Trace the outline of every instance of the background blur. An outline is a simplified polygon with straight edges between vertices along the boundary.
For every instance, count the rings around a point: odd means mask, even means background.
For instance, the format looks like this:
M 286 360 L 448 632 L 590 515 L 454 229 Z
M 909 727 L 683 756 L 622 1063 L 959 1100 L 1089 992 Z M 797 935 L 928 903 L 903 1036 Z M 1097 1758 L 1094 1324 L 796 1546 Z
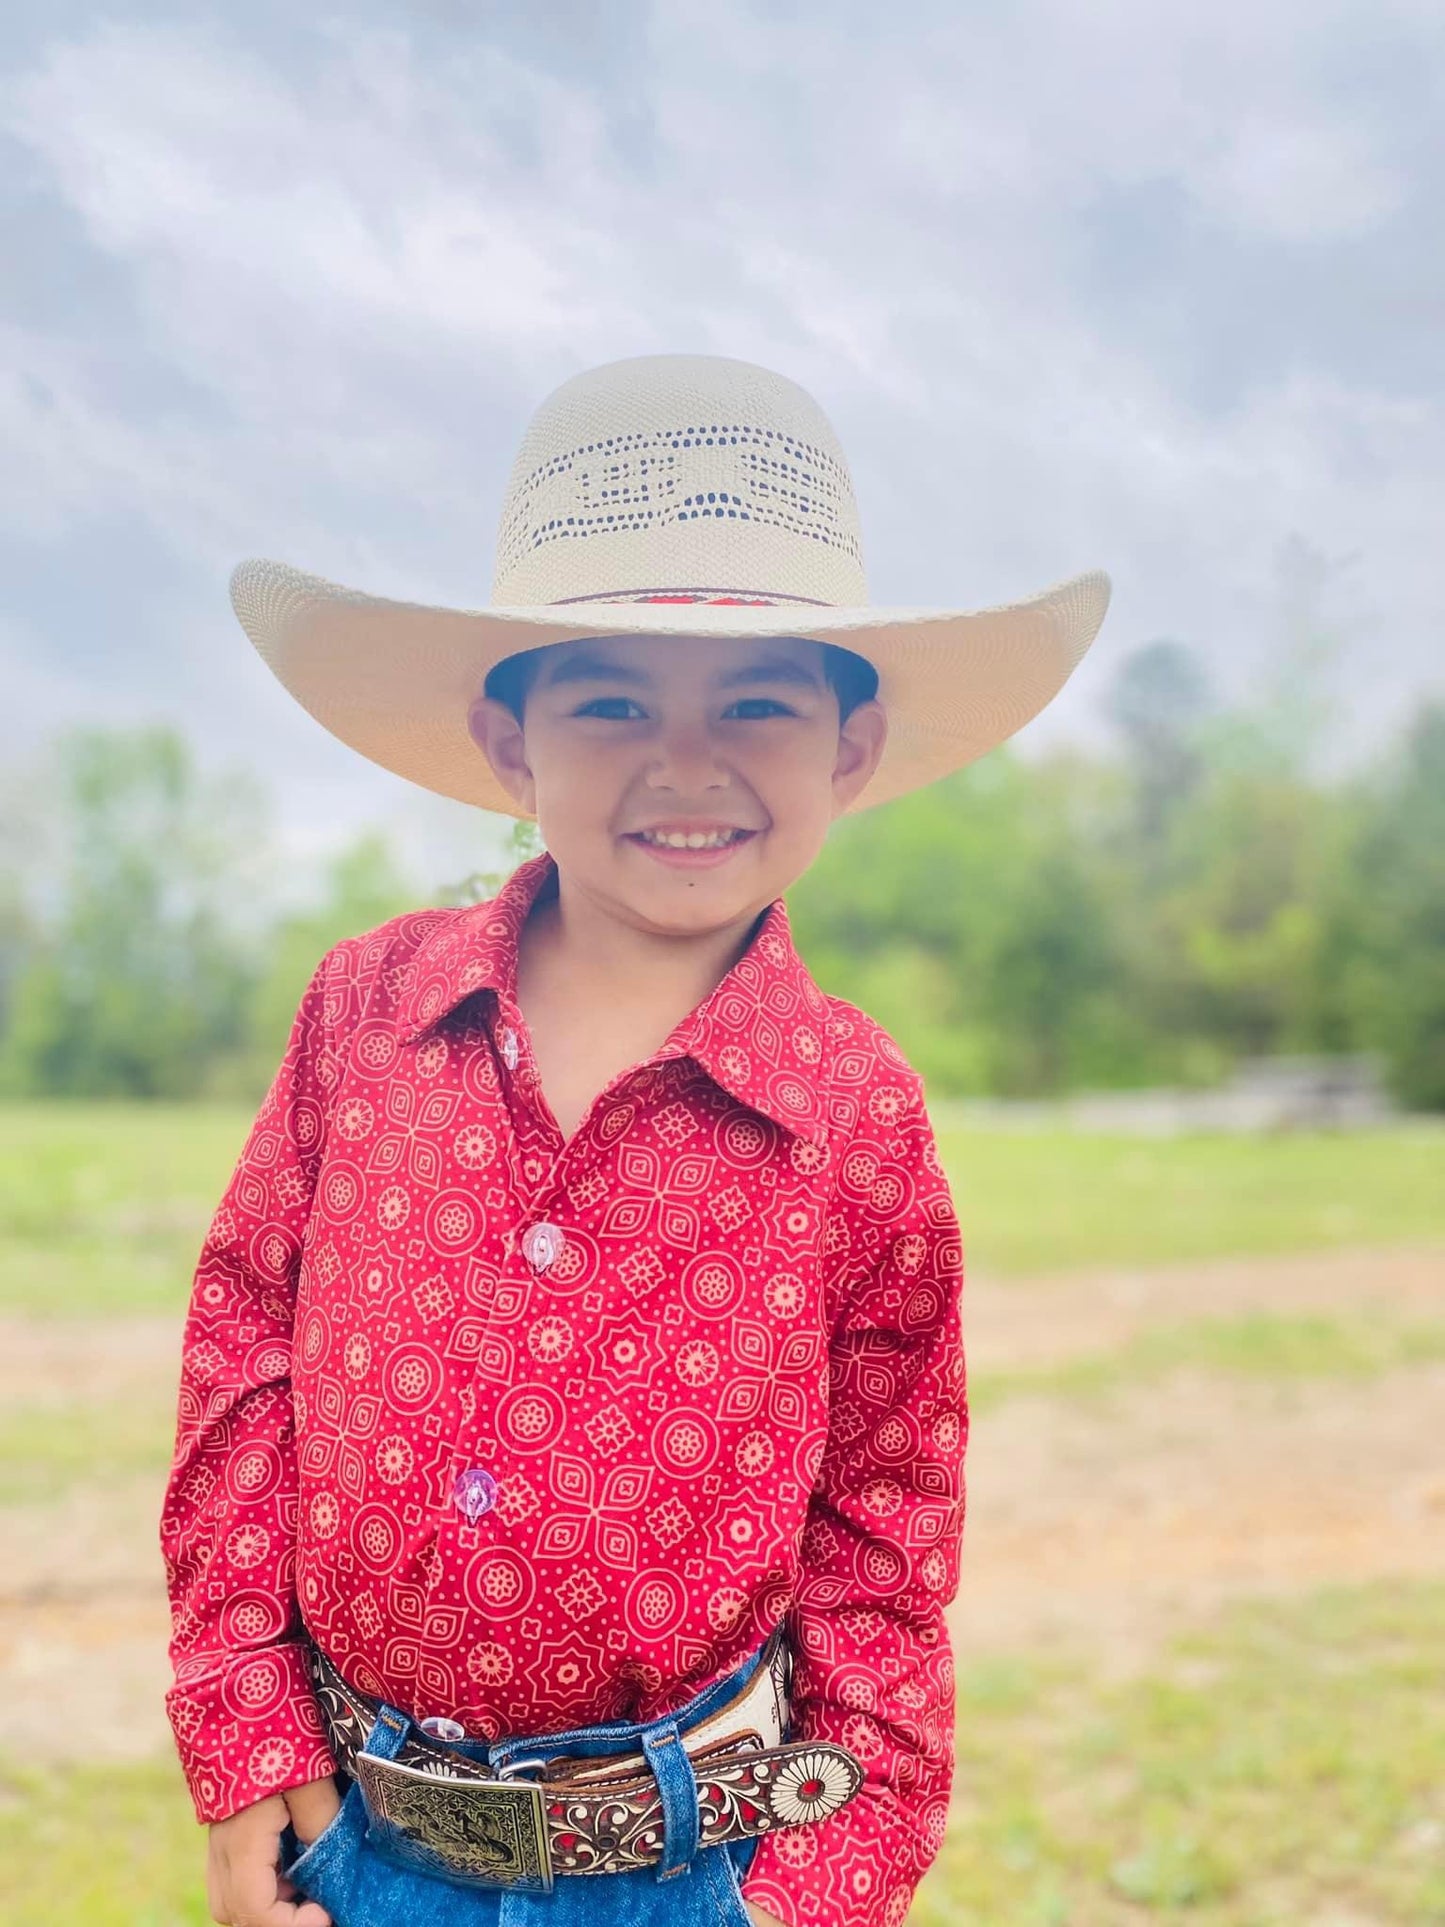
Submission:
M 310 19 L 279 6 L 16 4 L 0 30 L 0 580 L 0 1684 L 0 1920 L 10 1927 L 204 1922 L 201 1849 L 168 1749 L 156 1507 L 171 1425 L 179 1321 L 199 1240 L 318 955 L 407 906 L 486 895 L 531 844 L 509 824 L 424 795 L 334 743 L 272 681 L 229 614 L 224 578 L 241 555 L 266 553 L 378 592 L 466 604 L 487 599 L 494 518 L 524 420 L 555 382 L 615 355 L 678 350 L 739 354 L 793 374 L 824 404 L 853 460 L 875 599 L 957 607 L 1006 600 L 1093 565 L 1116 579 L 1105 631 L 1062 697 L 1017 742 L 943 784 L 842 823 L 788 908 L 819 981 L 880 1017 L 926 1076 L 969 1252 L 970 1514 L 958 1607 L 959 1758 L 953 1831 L 915 1912 L 923 1927 L 1189 1921 L 1229 1927 L 1445 1922 L 1445 1469 L 1445 692 L 1439 615 L 1445 532 L 1444 22 L 1427 0 L 1219 7 L 780 4 L 342 6 Z

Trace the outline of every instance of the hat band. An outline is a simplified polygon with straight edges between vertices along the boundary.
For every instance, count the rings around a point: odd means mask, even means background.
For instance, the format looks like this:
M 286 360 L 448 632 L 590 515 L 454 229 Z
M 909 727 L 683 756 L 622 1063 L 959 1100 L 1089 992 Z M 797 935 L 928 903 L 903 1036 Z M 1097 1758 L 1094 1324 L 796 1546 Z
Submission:
M 554 599 L 544 606 L 564 606 L 580 603 L 625 604 L 696 604 L 726 606 L 762 606 L 801 605 L 815 607 L 837 606 L 819 599 L 795 595 L 728 589 L 684 589 L 670 588 L 614 592 Z

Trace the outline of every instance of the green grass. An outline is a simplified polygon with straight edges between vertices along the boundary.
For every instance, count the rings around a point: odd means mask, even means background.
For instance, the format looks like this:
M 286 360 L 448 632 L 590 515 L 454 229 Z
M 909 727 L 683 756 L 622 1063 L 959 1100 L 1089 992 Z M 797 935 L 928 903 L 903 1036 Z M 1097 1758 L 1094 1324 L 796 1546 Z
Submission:
M 1049 1132 L 990 1132 L 939 1127 L 939 1148 L 953 1187 L 969 1266 L 982 1274 L 1027 1274 L 1115 1264 L 1140 1265 L 1351 1246 L 1445 1241 L 1445 1131 L 1433 1125 L 1408 1124 L 1376 1131 L 1239 1138 L 1203 1135 L 1156 1141 Z
M 1060 1398 L 1100 1397 L 1132 1385 L 1155 1382 L 1180 1369 L 1278 1382 L 1306 1379 L 1362 1379 L 1395 1369 L 1445 1360 L 1445 1323 L 1399 1321 L 1385 1307 L 1369 1317 L 1254 1312 L 1232 1317 L 1206 1317 L 1174 1321 L 1146 1331 L 1114 1350 L 1071 1359 L 1056 1365 L 999 1372 L 975 1372 L 970 1379 L 970 1403 L 976 1414 L 1022 1394 Z
M 1177 1641 L 1155 1672 L 1125 1684 L 1101 1687 L 1084 1671 L 1029 1659 L 960 1669 L 956 1818 L 910 1919 L 918 1927 L 1098 1927 L 1179 1919 L 1197 1927 L 1300 1927 L 1300 1923 L 1395 1923 L 1409 1927 L 1445 1922 L 1445 1682 L 1440 1661 L 1445 1585 L 1389 1584 L 1232 1608 L 1208 1630 Z
M 45 1769 L 0 1766 L 0 1919 L 6 1927 L 207 1927 L 211 1919 L 205 1896 L 205 1832 L 196 1823 L 176 1762 L 166 1759 L 147 1764 Z
M 1240 1139 L 1201 1137 L 1163 1141 L 939 1128 L 939 1145 L 954 1188 L 969 1266 L 979 1273 L 1008 1275 L 1112 1264 L 1147 1264 L 1330 1247 L 1445 1241 L 1445 1131 L 1416 1125 L 1362 1133 Z M 87 1316 L 176 1309 L 184 1303 L 200 1241 L 245 1138 L 249 1116 L 232 1107 L 0 1105 L 0 1310 Z
M 141 1473 L 161 1474 L 169 1464 L 175 1433 L 174 1399 L 168 1397 L 163 1404 L 137 1398 L 99 1402 L 78 1400 L 9 1406 L 0 1417 L 0 1505 L 50 1501 L 75 1484 L 104 1485 Z
M 1178 1919 L 1194 1927 L 1300 1927 L 1300 1923 L 1369 1922 L 1374 1927 L 1430 1927 L 1445 1922 L 1445 1697 L 1440 1664 L 1445 1585 L 1395 1583 L 1233 1608 L 1207 1629 L 1175 1642 L 1152 1671 L 1125 1684 L 1103 1685 L 1085 1668 L 1026 1658 L 960 1667 L 955 1819 L 910 1918 L 913 1927 L 1107 1927 Z M 202 1831 L 195 1826 L 173 1763 L 138 1766 L 4 1769 L 0 1776 L 0 1919 L 9 1927 L 186 1927 L 205 1922 Z
M 236 1108 L 121 1105 L 0 1105 L 0 1309 L 42 1314 L 105 1315 L 176 1309 L 184 1304 L 204 1232 L 243 1145 L 250 1120 Z

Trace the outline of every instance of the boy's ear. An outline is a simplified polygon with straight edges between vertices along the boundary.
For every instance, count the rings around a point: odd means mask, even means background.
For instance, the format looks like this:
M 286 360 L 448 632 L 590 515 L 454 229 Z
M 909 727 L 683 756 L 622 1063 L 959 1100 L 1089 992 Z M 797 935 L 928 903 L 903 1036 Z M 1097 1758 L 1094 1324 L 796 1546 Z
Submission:
M 473 740 L 483 752 L 497 777 L 512 798 L 530 815 L 536 815 L 535 782 L 525 755 L 524 731 L 510 708 L 495 698 L 480 696 L 473 701 L 468 713 L 468 727 Z
M 882 703 L 875 698 L 856 705 L 840 725 L 838 753 L 832 777 L 835 815 L 842 813 L 866 785 L 876 770 L 886 742 L 888 725 L 886 711 Z

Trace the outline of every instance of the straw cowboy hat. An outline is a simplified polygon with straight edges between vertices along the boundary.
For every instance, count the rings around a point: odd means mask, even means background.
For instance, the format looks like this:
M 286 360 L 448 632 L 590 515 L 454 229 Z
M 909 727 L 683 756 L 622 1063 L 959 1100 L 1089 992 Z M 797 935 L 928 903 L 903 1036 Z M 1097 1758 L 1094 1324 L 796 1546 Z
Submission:
M 1056 695 L 1096 635 L 1109 602 L 1109 578 L 1098 570 L 1076 576 L 1023 601 L 972 611 L 869 606 L 853 487 L 839 443 L 818 404 L 793 381 L 738 359 L 672 355 L 618 360 L 570 379 L 543 402 L 529 424 L 512 471 L 500 525 L 491 606 L 464 611 L 373 597 L 267 559 L 242 562 L 231 579 L 232 602 L 244 629 L 276 676 L 320 723 L 371 760 L 429 789 L 499 812 L 521 815 L 468 732 L 468 710 L 493 665 L 519 651 L 586 637 L 669 633 L 732 639 L 787 634 L 841 645 L 873 663 L 890 726 L 880 765 L 850 809 L 869 807 L 934 781 L 981 756 L 1020 729 Z

